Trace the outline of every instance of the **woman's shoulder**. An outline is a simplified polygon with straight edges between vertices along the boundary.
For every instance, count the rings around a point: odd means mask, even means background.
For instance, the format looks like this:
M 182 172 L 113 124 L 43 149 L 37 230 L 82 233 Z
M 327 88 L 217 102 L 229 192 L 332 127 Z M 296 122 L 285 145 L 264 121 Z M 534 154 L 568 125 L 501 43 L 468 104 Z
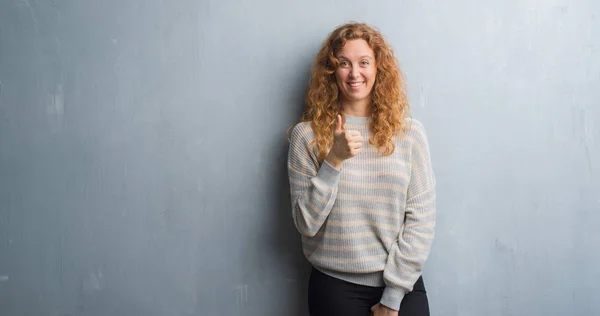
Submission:
M 408 133 L 411 131 L 415 131 L 424 129 L 424 127 L 423 123 L 419 120 L 411 116 L 408 116 L 402 120 L 402 130 L 403 130 Z
M 417 138 L 421 138 L 426 137 L 426 132 L 424 124 L 419 120 L 415 118 L 412 117 L 408 117 L 404 119 L 404 135 L 412 139 Z
M 313 140 L 314 136 L 312 127 L 310 122 L 303 121 L 296 124 L 290 127 L 290 130 L 288 138 L 291 142 L 308 142 Z

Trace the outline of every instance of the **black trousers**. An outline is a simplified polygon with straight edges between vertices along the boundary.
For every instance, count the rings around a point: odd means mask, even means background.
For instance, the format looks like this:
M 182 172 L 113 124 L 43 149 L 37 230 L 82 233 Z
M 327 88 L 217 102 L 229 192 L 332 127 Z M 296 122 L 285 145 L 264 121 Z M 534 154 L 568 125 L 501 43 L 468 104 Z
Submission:
M 309 281 L 308 290 L 308 298 L 309 312 L 310 316 L 371 316 L 371 307 L 377 304 L 380 300 L 383 293 L 384 287 L 373 287 L 356 284 L 345 281 L 326 275 L 313 267 Z M 404 297 L 399 308 L 399 316 L 430 316 L 429 305 L 423 280 L 421 276 L 415 284 L 412 292 L 407 293 Z

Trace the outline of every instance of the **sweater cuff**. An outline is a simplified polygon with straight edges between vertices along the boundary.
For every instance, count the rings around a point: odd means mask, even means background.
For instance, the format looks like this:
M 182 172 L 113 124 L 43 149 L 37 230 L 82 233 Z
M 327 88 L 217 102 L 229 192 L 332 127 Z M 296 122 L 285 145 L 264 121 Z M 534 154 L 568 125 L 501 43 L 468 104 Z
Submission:
M 394 288 L 388 286 L 384 289 L 383 294 L 380 303 L 385 306 L 394 310 L 398 311 L 401 304 L 402 300 L 405 295 L 405 292 L 400 289 Z
M 327 161 L 323 161 L 323 162 L 318 172 L 316 177 L 320 180 L 327 185 L 331 187 L 337 186 L 339 182 L 340 178 L 341 170 L 339 170 L 330 165 Z

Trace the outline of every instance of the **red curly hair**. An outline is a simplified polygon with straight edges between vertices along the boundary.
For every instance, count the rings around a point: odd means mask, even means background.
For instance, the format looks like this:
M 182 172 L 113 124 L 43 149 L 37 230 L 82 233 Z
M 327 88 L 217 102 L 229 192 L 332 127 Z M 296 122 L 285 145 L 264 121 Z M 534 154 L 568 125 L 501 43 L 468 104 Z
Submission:
M 336 54 L 345 44 L 347 40 L 361 39 L 365 40 L 374 52 L 377 71 L 375 80 L 371 94 L 372 101 L 370 130 L 372 134 L 368 142 L 377 147 L 380 153 L 387 156 L 393 154 L 395 147 L 393 137 L 405 128 L 404 119 L 409 116 L 410 107 L 406 96 L 403 77 L 392 49 L 379 31 L 364 23 L 349 23 L 337 27 L 324 42 L 313 63 L 311 76 L 305 100 L 305 109 L 300 122 L 310 122 L 315 136 L 313 142 L 317 143 L 319 154 L 319 160 L 323 161 L 332 145 L 336 118 L 342 111 L 340 104 L 340 95 L 336 81 L 335 72 L 339 64 Z

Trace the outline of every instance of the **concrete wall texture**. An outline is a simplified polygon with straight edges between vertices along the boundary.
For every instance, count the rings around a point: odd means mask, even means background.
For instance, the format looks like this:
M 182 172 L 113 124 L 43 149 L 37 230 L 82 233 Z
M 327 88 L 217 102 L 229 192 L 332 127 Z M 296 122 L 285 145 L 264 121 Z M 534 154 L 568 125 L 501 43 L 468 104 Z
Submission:
M 599 315 L 600 306 L 600 81 L 600 2 L 591 0 L 323 1 L 196 1 L 130 0 L 78 1 L 0 0 L 0 315 L 255 315 L 306 315 L 306 289 L 309 267 L 301 252 L 299 235 L 292 224 L 286 168 L 287 148 L 285 129 L 299 119 L 312 59 L 324 39 L 335 26 L 350 21 L 368 22 L 379 28 L 393 46 L 405 74 L 412 112 L 427 128 L 438 185 L 438 233 L 424 274 L 433 315 L 485 316 L 506 315 Z

